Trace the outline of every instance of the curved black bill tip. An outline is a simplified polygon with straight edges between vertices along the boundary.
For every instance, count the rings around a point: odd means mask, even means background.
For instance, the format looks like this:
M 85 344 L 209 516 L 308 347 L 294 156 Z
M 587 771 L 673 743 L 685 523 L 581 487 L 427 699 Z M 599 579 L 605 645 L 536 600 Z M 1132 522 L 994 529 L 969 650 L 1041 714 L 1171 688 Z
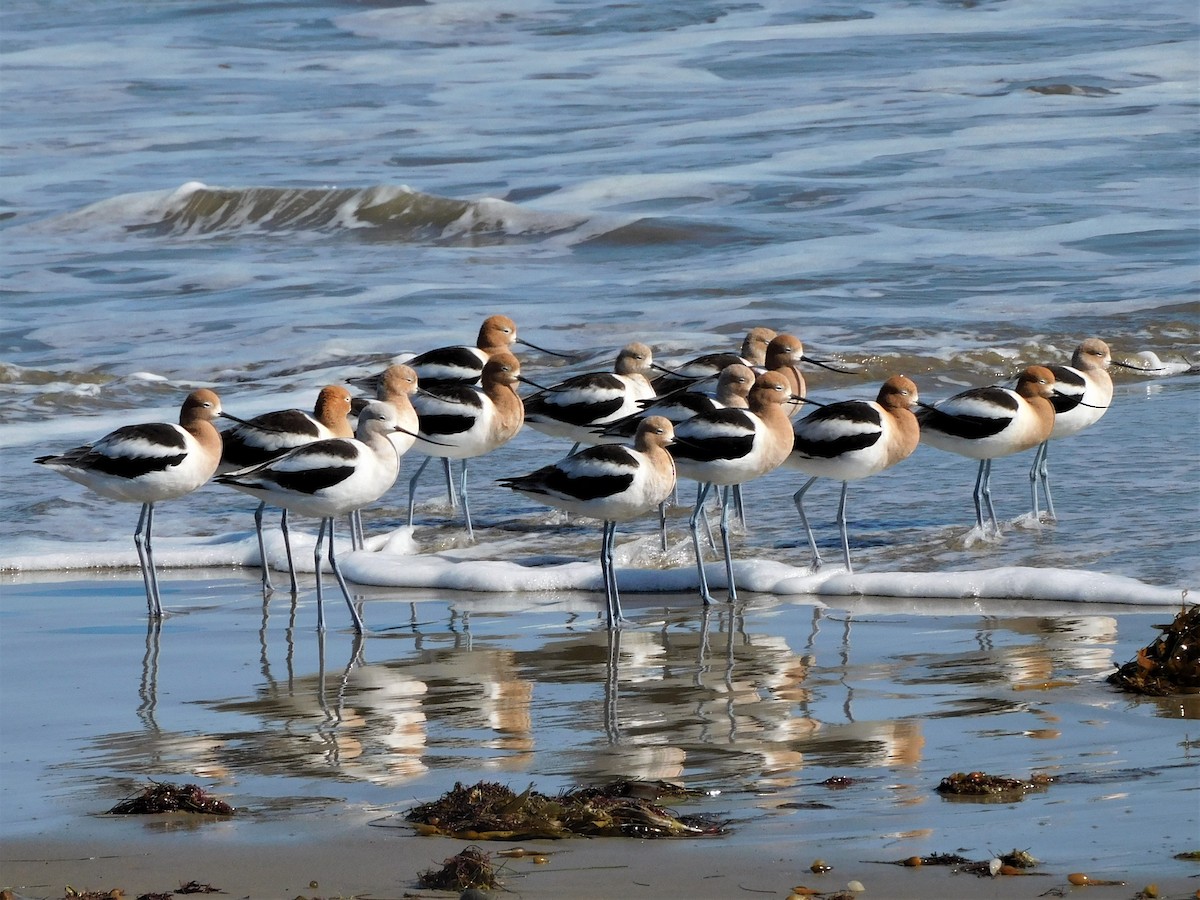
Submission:
M 276 433 L 280 430 L 263 426 L 257 423 L 253 423 L 244 419 L 238 417 L 224 411 L 218 412 L 218 418 L 227 419 L 236 423 L 256 428 L 266 432 Z
M 828 362 L 820 360 L 805 355 L 801 355 L 801 360 L 824 369 L 841 374 L 853 374 L 853 370 L 840 368 L 835 366 Z
M 1144 372 L 1158 372 L 1168 370 L 1163 366 L 1154 367 L 1148 366 L 1143 366 L 1122 362 L 1115 360 L 1110 360 L 1111 364 L 1123 368 L 1135 371 Z
M 369 374 L 353 376 L 346 378 L 346 383 L 356 388 L 374 392 L 382 380 L 382 372 Z
M 551 391 L 555 389 L 543 386 L 522 375 L 518 375 L 517 380 L 522 383 L 524 383 L 536 388 L 540 391 Z
M 547 348 L 534 344 L 522 338 L 517 338 L 515 342 L 522 345 L 543 353 L 572 361 L 578 358 L 576 354 L 551 350 Z
M 677 378 L 683 379 L 694 382 L 714 377 L 713 375 L 690 375 L 670 368 L 657 363 L 651 362 L 650 368 Z

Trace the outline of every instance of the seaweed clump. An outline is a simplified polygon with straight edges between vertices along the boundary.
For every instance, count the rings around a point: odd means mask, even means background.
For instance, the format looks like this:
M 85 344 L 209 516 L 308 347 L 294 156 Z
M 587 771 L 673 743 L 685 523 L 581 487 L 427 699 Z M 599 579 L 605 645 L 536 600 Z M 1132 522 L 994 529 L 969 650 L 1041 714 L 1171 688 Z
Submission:
M 406 819 L 415 823 L 418 833 L 443 835 L 468 840 L 558 839 L 580 836 L 598 837 L 631 836 L 643 838 L 689 837 L 725 833 L 725 823 L 707 816 L 678 816 L 643 796 L 637 782 L 621 781 L 607 787 L 580 787 L 553 797 L 534 791 L 532 785 L 519 795 L 504 785 L 482 781 L 470 786 L 458 783 L 438 800 L 417 806 L 406 814 Z
M 118 803 L 109 810 L 109 814 L 154 814 L 174 812 L 182 812 L 226 816 L 234 815 L 235 809 L 231 805 L 212 796 L 195 784 L 181 785 L 154 782 L 137 794 Z
M 476 846 L 469 846 L 459 853 L 445 859 L 441 869 L 431 869 L 419 874 L 418 879 L 421 887 L 435 890 L 464 891 L 469 888 L 488 889 L 499 887 L 500 883 L 491 862 L 491 855 Z
M 1156 625 L 1163 633 L 1147 646 L 1139 650 L 1135 658 L 1121 666 L 1108 676 L 1108 681 L 1124 691 L 1153 696 L 1166 696 L 1200 691 L 1200 606 L 1194 604 L 1189 609 L 1181 610 L 1170 625 Z
M 1042 774 L 1034 774 L 1028 781 L 1005 776 L 996 776 L 977 771 L 968 773 L 957 773 L 944 777 L 936 788 L 937 792 L 944 795 L 970 797 L 979 799 L 1005 801 L 1023 798 L 1027 792 L 1043 790 L 1053 782 L 1053 777 Z
M 967 862 L 960 865 L 955 871 L 971 874 L 981 877 L 1007 876 L 1033 874 L 1024 870 L 1036 868 L 1040 861 L 1034 857 L 1026 850 L 1019 850 L 1014 848 L 1011 852 L 997 856 L 993 859 L 980 861 Z

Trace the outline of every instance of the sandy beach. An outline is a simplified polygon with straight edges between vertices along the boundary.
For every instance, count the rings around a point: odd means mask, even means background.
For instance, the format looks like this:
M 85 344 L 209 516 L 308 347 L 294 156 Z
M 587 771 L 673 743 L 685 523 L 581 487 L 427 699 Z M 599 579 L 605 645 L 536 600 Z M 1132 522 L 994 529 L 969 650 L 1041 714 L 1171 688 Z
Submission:
M 732 848 L 713 841 L 571 840 L 482 847 L 493 853 L 516 845 L 548 855 L 548 862 L 537 864 L 528 859 L 495 859 L 504 886 L 494 896 L 532 898 L 725 900 L 740 897 L 787 897 L 793 887 L 804 886 L 834 895 L 855 879 L 866 889 L 858 896 L 891 900 L 977 900 L 1068 896 L 1104 900 L 1135 898 L 1149 883 L 1156 883 L 1162 898 L 1196 897 L 1196 878 L 1144 876 L 1119 886 L 1072 887 L 1065 871 L 993 878 L 957 873 L 946 867 L 905 868 L 862 861 L 868 848 L 822 846 L 798 840 Z M 4 878 L 19 898 L 61 898 L 68 884 L 78 891 L 121 888 L 130 899 L 146 892 L 170 892 L 191 881 L 219 888 L 225 896 L 260 898 L 356 898 L 449 897 L 453 893 L 420 889 L 417 874 L 440 866 L 444 858 L 470 845 L 464 842 L 367 827 L 294 834 L 288 843 L 212 845 L 187 834 L 158 833 L 125 839 L 3 841 Z M 819 876 L 808 871 L 818 853 L 834 870 Z

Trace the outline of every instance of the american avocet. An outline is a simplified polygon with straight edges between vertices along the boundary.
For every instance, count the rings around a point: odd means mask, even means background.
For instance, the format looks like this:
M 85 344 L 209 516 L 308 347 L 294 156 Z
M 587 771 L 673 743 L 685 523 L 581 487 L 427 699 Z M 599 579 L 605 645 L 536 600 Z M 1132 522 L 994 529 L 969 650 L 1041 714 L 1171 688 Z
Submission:
M 415 442 L 419 427 L 417 414 L 412 404 L 412 398 L 419 389 L 419 381 L 416 371 L 406 364 L 392 364 L 379 376 L 375 399 L 391 404 L 396 410 L 397 420 L 402 430 L 391 437 L 402 458 Z M 365 545 L 361 508 L 350 512 L 351 542 L 353 549 L 362 549 Z M 367 400 L 356 401 L 365 406 Z
M 675 483 L 675 464 L 666 449 L 673 442 L 673 427 L 665 417 L 651 416 L 639 424 L 633 449 L 623 445 L 609 444 L 590 447 L 525 476 L 501 480 L 499 484 L 564 511 L 603 520 L 600 562 L 607 603 L 608 624 L 610 628 L 623 620 L 613 559 L 616 524 L 642 516 L 662 503 L 673 490 Z
M 780 373 L 786 380 L 791 393 L 796 397 L 805 398 L 807 391 L 807 385 L 803 374 L 800 369 L 800 362 L 809 360 L 804 354 L 804 347 L 800 339 L 790 333 L 779 334 L 769 342 L 764 359 L 763 369 Z M 800 408 L 798 403 L 792 406 L 793 413 Z
M 715 394 L 697 389 L 678 389 L 664 396 L 643 402 L 643 410 L 639 413 L 617 420 L 600 431 L 603 439 L 632 439 L 641 421 L 653 415 L 663 416 L 676 425 L 694 416 L 726 407 L 748 409 L 748 397 L 756 377 L 755 372 L 747 365 L 739 363 L 727 366 L 718 376 Z M 666 551 L 667 541 L 665 502 L 660 509 L 660 532 L 662 549 Z M 735 501 L 741 515 L 742 507 L 740 484 L 733 487 Z
M 485 319 L 480 328 L 475 346 L 457 345 L 441 347 L 423 352 L 406 361 L 416 371 L 423 389 L 464 384 L 477 385 L 481 382 L 483 368 L 488 359 L 500 353 L 510 353 L 514 344 L 520 344 L 543 353 L 569 359 L 572 355 L 546 349 L 519 337 L 514 320 L 505 315 L 492 315 Z M 449 459 L 444 464 L 447 489 L 452 507 L 458 504 Z M 356 383 L 367 386 L 365 381 Z
M 459 488 L 469 540 L 474 538 L 466 486 L 467 461 L 486 454 L 505 444 L 517 434 L 524 421 L 523 403 L 515 387 L 523 380 L 520 374 L 520 362 L 509 352 L 495 354 L 484 366 L 481 387 L 463 384 L 437 386 L 422 390 L 413 398 L 420 426 L 416 449 L 427 455 L 409 483 L 409 525 L 413 522 L 416 484 L 431 456 L 463 461 Z
M 715 485 L 723 487 L 721 498 L 721 530 L 730 602 L 737 599 L 729 539 L 728 518 L 731 486 L 743 484 L 776 468 L 787 458 L 792 446 L 791 424 L 785 408 L 793 399 L 786 380 L 780 373 L 770 372 L 758 376 L 749 396 L 749 410 L 726 408 L 695 416 L 679 424 L 675 430 L 676 441 L 672 451 L 680 475 L 699 482 L 696 504 L 689 519 L 700 582 L 700 594 L 706 605 L 711 602 L 699 539 L 699 523 L 708 492 Z
M 212 390 L 200 389 L 189 394 L 182 407 L 178 424 L 158 423 L 123 426 L 93 443 L 74 448 L 63 454 L 38 457 L 35 461 L 87 487 L 105 498 L 142 504 L 134 540 L 144 581 L 149 615 L 161 619 L 163 612 L 152 548 L 153 516 L 155 503 L 181 497 L 197 489 L 209 480 L 216 470 L 221 456 L 221 435 L 212 422 L 219 417 L 234 418 L 222 412 L 219 397 Z
M 510 353 L 513 344 L 518 343 L 540 352 L 562 357 L 567 355 L 540 347 L 518 337 L 516 324 L 510 317 L 503 315 L 491 315 L 482 323 L 475 346 L 447 346 L 423 352 L 408 360 L 407 364 L 417 372 L 422 388 L 429 389 L 450 384 L 475 384 L 480 382 L 485 363 L 497 354 Z
M 791 334 L 778 334 L 768 345 L 762 368 L 768 371 L 775 371 L 784 375 L 795 397 L 802 398 L 807 397 L 807 384 L 800 366 L 801 362 L 846 375 L 846 371 L 824 361 L 807 355 L 800 339 Z M 793 415 L 800 410 L 801 404 L 794 404 Z
M 321 551 L 326 532 L 329 538 L 328 561 L 344 596 L 357 632 L 362 633 L 363 626 L 336 561 L 334 542 L 334 519 L 377 500 L 392 486 L 398 474 L 401 455 L 397 445 L 411 440 L 399 423 L 396 410 L 390 403 L 370 400 L 361 412 L 354 438 L 336 438 L 313 441 L 259 465 L 218 475 L 216 481 L 298 514 L 321 519 L 314 554 L 319 631 L 325 628 L 321 579 Z
M 676 390 L 662 396 L 642 401 L 640 411 L 615 421 L 599 430 L 604 439 L 630 439 L 635 435 L 639 424 L 645 418 L 655 415 L 664 417 L 676 425 L 696 415 L 727 407 L 748 409 L 748 396 L 756 378 L 755 371 L 743 364 L 733 364 L 725 368 L 718 377 L 715 392 L 710 393 L 696 388 Z
M 939 449 L 980 460 L 979 468 L 973 496 L 979 529 L 984 529 L 982 502 L 986 504 L 993 531 L 999 533 L 999 526 L 991 499 L 990 478 L 992 460 L 1036 447 L 1048 438 L 1054 426 L 1055 412 L 1051 401 L 1055 388 L 1055 375 L 1043 366 L 1030 366 L 1020 374 L 1015 391 L 996 385 L 967 390 L 931 406 L 923 405 L 917 416 L 921 430 L 921 441 Z
M 812 567 L 819 567 L 822 561 L 803 504 L 804 495 L 820 476 L 842 480 L 837 519 L 841 535 L 846 571 L 852 572 L 846 520 L 847 482 L 876 474 L 910 456 L 920 440 L 919 426 L 913 410 L 919 399 L 916 385 L 905 376 L 893 376 L 883 384 L 875 401 L 850 400 L 824 405 L 793 424 L 793 450 L 783 465 L 813 476 L 793 495 L 813 553 Z
M 413 404 L 413 398 L 417 396 L 420 388 L 418 374 L 413 368 L 405 364 L 393 364 L 383 374 L 377 392 L 376 399 L 392 406 L 395 412 L 400 431 L 391 436 L 391 441 L 402 457 L 416 442 L 420 427 L 419 417 Z
M 650 347 L 639 341 L 625 346 L 617 355 L 613 372 L 598 372 L 576 375 L 524 399 L 525 421 L 530 427 L 549 436 L 569 439 L 574 442 L 573 452 L 583 443 L 596 443 L 603 439 L 598 429 L 641 410 L 641 402 L 655 397 L 648 376 L 653 364 L 653 355 Z
M 703 354 L 686 362 L 654 380 L 654 388 L 658 394 L 662 395 L 681 388 L 685 388 L 702 379 L 716 378 L 727 366 L 737 364 L 760 368 L 764 365 L 768 344 L 777 336 L 775 330 L 759 326 L 750 329 L 743 340 L 739 354 L 728 352 L 718 352 Z
M 259 464 L 312 441 L 336 437 L 349 438 L 354 433 L 349 420 L 353 400 L 348 390 L 340 385 L 328 385 L 320 390 L 312 414 L 299 409 L 280 410 L 262 414 L 235 425 L 223 433 L 222 452 L 219 470 L 224 472 Z M 274 589 L 270 576 L 270 566 L 265 547 L 262 524 L 266 501 L 261 499 L 254 515 L 259 552 L 263 591 L 270 592 Z M 283 508 L 281 518 L 281 528 L 288 567 L 291 594 L 298 590 L 288 527 L 288 510 Z
M 1052 399 L 1056 414 L 1053 428 L 1048 439 L 1039 445 L 1029 475 L 1034 489 L 1034 515 L 1037 516 L 1036 482 L 1040 480 L 1044 489 L 1048 518 L 1053 521 L 1056 516 L 1050 491 L 1047 462 L 1049 441 L 1073 435 L 1096 423 L 1112 404 L 1113 384 L 1108 371 L 1111 364 L 1133 369 L 1140 368 L 1112 360 L 1109 346 L 1098 338 L 1088 338 L 1074 350 L 1070 366 L 1046 365 L 1055 376 L 1055 395 Z

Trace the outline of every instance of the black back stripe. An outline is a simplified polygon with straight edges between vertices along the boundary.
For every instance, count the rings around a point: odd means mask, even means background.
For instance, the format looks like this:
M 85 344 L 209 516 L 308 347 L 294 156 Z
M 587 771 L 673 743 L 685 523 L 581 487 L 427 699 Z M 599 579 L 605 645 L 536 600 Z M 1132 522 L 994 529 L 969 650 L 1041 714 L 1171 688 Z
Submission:
M 608 400 L 582 404 L 557 405 L 551 402 L 531 403 L 526 404 L 525 411 L 527 418 L 536 416 L 558 422 L 579 426 L 588 425 L 612 415 L 621 408 L 624 402 L 622 398 L 618 397 Z
M 135 444 L 143 442 L 156 448 L 161 448 L 161 452 L 184 451 L 187 447 L 183 434 L 178 427 L 165 423 L 150 423 L 146 424 L 122 426 L 97 442 L 103 452 L 126 441 Z M 129 452 L 121 448 L 118 452 Z
M 881 438 L 881 431 L 865 431 L 857 434 L 851 434 L 832 440 L 807 440 L 801 435 L 794 435 L 793 451 L 810 458 L 819 459 L 830 459 L 872 446 Z
M 559 470 L 554 470 L 560 477 L 551 477 L 547 479 L 547 487 L 565 496 L 569 496 L 581 501 L 588 501 L 613 496 L 625 490 L 632 484 L 634 477 L 633 473 L 596 476 L 567 476 Z
M 286 490 L 311 495 L 342 482 L 357 470 L 351 466 L 339 466 L 333 467 L 293 472 L 272 470 L 268 474 L 271 480 Z
M 633 468 L 638 465 L 637 460 L 628 448 L 619 444 L 603 444 L 587 448 L 581 453 L 586 454 L 588 459 L 595 460 L 612 465 Z
M 410 359 L 407 364 L 417 370 L 420 378 L 419 369 L 423 366 L 482 370 L 482 364 L 479 356 L 472 348 L 464 346 L 450 346 L 424 352 Z
M 447 436 L 463 433 L 469 430 L 477 421 L 476 417 L 447 414 L 440 415 L 419 415 L 419 430 L 422 435 L 435 439 L 439 436 Z
M 707 438 L 702 442 L 692 444 L 680 439 L 670 447 L 670 452 L 676 459 L 698 462 L 709 462 L 721 460 L 737 460 L 749 455 L 755 443 L 753 433 L 744 435 L 715 438 Z
M 951 415 L 936 409 L 927 408 L 918 416 L 921 427 L 928 427 L 954 437 L 974 440 L 989 437 L 1002 431 L 1013 421 L 1008 417 L 991 417 L 960 415 Z
M 164 472 L 182 463 L 187 457 L 186 452 L 167 456 L 110 456 L 100 453 L 88 453 L 79 460 L 88 469 L 121 478 L 134 479 L 155 473 Z

